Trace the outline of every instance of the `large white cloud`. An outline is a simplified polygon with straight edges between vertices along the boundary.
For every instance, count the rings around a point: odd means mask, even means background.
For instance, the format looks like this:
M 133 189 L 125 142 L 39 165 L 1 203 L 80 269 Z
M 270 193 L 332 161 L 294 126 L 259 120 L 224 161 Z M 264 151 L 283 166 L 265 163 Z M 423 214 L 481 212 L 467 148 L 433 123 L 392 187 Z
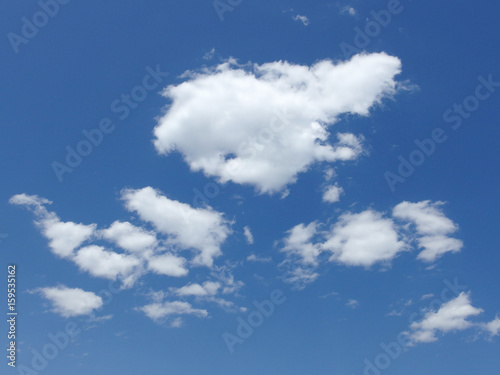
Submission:
M 411 330 L 410 337 L 413 343 L 428 342 L 432 342 L 438 340 L 437 333 L 446 333 L 452 331 L 460 331 L 471 327 L 475 324 L 466 319 L 481 314 L 483 310 L 472 306 L 470 300 L 470 294 L 462 292 L 454 299 L 442 305 L 438 311 L 431 311 L 427 313 L 421 321 L 412 323 L 410 327 Z
M 93 293 L 77 288 L 70 288 L 60 285 L 62 286 L 41 288 L 36 290 L 52 303 L 52 311 L 66 318 L 71 317 L 85 315 L 89 315 L 96 309 L 102 307 L 103 303 L 102 298 Z
M 453 221 L 448 218 L 440 211 L 440 207 L 444 202 L 432 202 L 427 200 L 416 203 L 406 202 L 399 203 L 393 210 L 393 216 L 400 219 L 409 221 L 414 224 L 418 235 L 417 240 L 419 246 L 424 249 L 418 256 L 419 259 L 428 262 L 432 262 L 447 252 L 458 252 L 463 246 L 463 241 L 448 236 L 457 231 L 458 227 Z
M 232 181 L 236 183 L 254 185 L 260 192 L 269 193 L 280 191 L 296 180 L 298 174 L 307 170 L 313 162 L 355 159 L 362 151 L 360 140 L 351 133 L 337 134 L 338 142 L 333 144 L 329 126 L 336 122 L 340 114 L 347 113 L 368 115 L 370 108 L 384 98 L 395 94 L 398 85 L 394 78 L 401 70 L 401 60 L 383 53 L 357 55 L 347 62 L 335 63 L 329 60 L 321 61 L 311 66 L 297 65 L 281 61 L 262 64 L 238 65 L 234 60 L 197 72 L 188 72 L 183 76 L 188 78 L 181 84 L 168 86 L 163 94 L 172 102 L 154 130 L 154 144 L 159 153 L 166 154 L 176 151 L 180 152 L 193 171 L 202 171 L 208 176 L 217 177 L 220 182 Z
M 122 192 L 122 197 L 128 210 L 136 212 L 142 220 L 152 223 L 158 231 L 168 235 L 167 242 L 183 249 L 193 249 L 199 252 L 193 260 L 194 264 L 212 266 L 214 258 L 221 255 L 220 246 L 231 232 L 230 223 L 224 219 L 222 214 L 210 208 L 193 208 L 187 204 L 172 200 L 150 187 L 136 190 L 128 189 Z

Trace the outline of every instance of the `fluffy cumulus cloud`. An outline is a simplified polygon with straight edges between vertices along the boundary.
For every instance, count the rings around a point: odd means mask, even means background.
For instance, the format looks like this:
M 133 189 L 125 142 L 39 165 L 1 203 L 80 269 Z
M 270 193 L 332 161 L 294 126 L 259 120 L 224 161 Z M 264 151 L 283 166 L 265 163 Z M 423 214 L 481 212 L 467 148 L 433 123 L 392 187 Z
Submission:
M 179 277 L 187 275 L 189 271 L 187 267 L 187 261 L 185 258 L 169 253 L 151 257 L 148 260 L 148 268 L 152 271 L 156 273 L 161 275 L 165 275 L 175 277 Z
M 482 325 L 483 330 L 491 337 L 492 337 L 496 336 L 500 334 L 500 318 L 496 315 L 495 319 L 489 322 Z
M 444 215 L 439 208 L 444 202 L 432 202 L 427 200 L 418 203 L 404 202 L 397 205 L 393 211 L 393 216 L 399 219 L 408 221 L 414 225 L 417 233 L 417 240 L 419 247 L 423 249 L 418 256 L 418 258 L 427 262 L 432 262 L 447 252 L 459 252 L 463 246 L 462 241 L 449 236 L 457 231 L 458 227 L 455 223 Z
M 397 254 L 405 249 L 405 243 L 400 241 L 398 233 L 392 220 L 387 218 L 382 217 L 381 213 L 372 210 L 368 210 L 357 214 L 346 213 L 341 216 L 328 235 L 326 241 L 322 247 L 332 253 L 330 260 L 348 265 L 369 267 L 378 262 L 390 262 Z
M 40 229 L 42 233 L 49 241 L 49 246 L 52 252 L 58 256 L 64 258 L 69 258 L 74 255 L 74 250 L 87 240 L 89 240 L 95 234 L 96 228 L 96 224 L 85 225 L 72 222 L 62 222 L 56 214 L 47 210 L 44 206 L 53 203 L 45 198 L 39 197 L 35 195 L 30 196 L 25 194 L 20 194 L 12 197 L 9 201 L 12 204 L 25 206 L 35 214 L 35 223 Z
M 313 222 L 307 225 L 301 224 L 297 225 L 287 232 L 288 236 L 284 240 L 284 246 L 281 251 L 286 253 L 286 254 L 298 257 L 303 264 L 308 265 L 317 265 L 319 256 L 321 252 L 321 246 L 317 243 L 313 243 L 313 238 L 317 232 L 317 222 Z
M 152 232 L 144 230 L 143 228 L 137 227 L 128 222 L 115 221 L 109 228 L 101 231 L 104 238 L 115 243 L 116 245 L 125 250 L 134 253 L 140 253 L 154 248 L 157 243 L 156 234 Z
M 412 323 L 410 327 L 410 338 L 413 343 L 432 342 L 438 340 L 437 333 L 446 333 L 452 331 L 461 331 L 476 325 L 467 319 L 481 314 L 484 310 L 471 306 L 470 294 L 462 292 L 459 296 L 441 306 L 438 311 L 429 311 L 424 317 L 422 321 Z
M 51 302 L 52 306 L 52 311 L 66 318 L 85 315 L 90 315 L 93 311 L 102 307 L 103 303 L 102 298 L 93 293 L 77 288 L 69 288 L 65 286 L 59 286 L 53 287 L 40 288 L 35 291 L 39 293 L 45 298 Z
M 214 176 L 222 183 L 229 181 L 236 183 L 253 185 L 260 193 L 272 193 L 285 190 L 287 185 L 295 182 L 299 174 L 306 171 L 313 163 L 325 161 L 330 162 L 355 159 L 362 151 L 360 138 L 350 133 L 331 134 L 332 126 L 342 113 L 368 115 L 371 107 L 396 93 L 399 84 L 394 79 L 401 69 L 400 60 L 384 53 L 356 55 L 348 61 L 340 63 L 324 60 L 311 66 L 297 65 L 281 61 L 262 64 L 238 65 L 234 60 L 197 72 L 188 72 L 183 76 L 187 79 L 181 84 L 168 86 L 162 94 L 172 102 L 154 129 L 154 144 L 158 152 L 165 155 L 176 151 L 180 153 L 193 171 L 202 171 L 208 176 Z
M 168 243 L 177 246 L 182 249 L 192 249 L 198 252 L 193 262 L 199 265 L 212 266 L 214 258 L 222 254 L 220 247 L 230 233 L 230 223 L 224 219 L 222 214 L 210 208 L 194 208 L 187 204 L 172 200 L 163 195 L 158 191 L 150 187 L 136 190 L 128 189 L 122 192 L 122 198 L 125 202 L 125 207 L 130 211 L 136 212 L 142 220 L 150 223 L 160 232 L 168 236 Z
M 462 246 L 462 242 L 447 236 L 456 230 L 456 225 L 441 212 L 440 208 L 441 202 L 422 201 L 417 203 L 403 202 L 393 208 L 393 217 L 371 209 L 358 213 L 347 212 L 340 215 L 334 224 L 329 226 L 328 230 L 319 230 L 327 225 L 316 222 L 308 224 L 299 224 L 288 231 L 283 241 L 282 252 L 286 253 L 286 260 L 281 264 L 286 265 L 286 279 L 302 286 L 315 280 L 318 276 L 317 268 L 324 259 L 348 266 L 361 266 L 367 268 L 379 264 L 385 267 L 390 266 L 392 261 L 402 252 L 411 250 L 414 242 L 425 249 L 417 256 L 422 261 L 431 262 L 437 259 L 439 254 L 454 250 L 450 250 L 449 244 L 459 245 L 458 249 Z M 428 255 L 432 249 L 434 256 Z
M 322 198 L 323 202 L 334 203 L 339 201 L 340 200 L 340 196 L 343 192 L 342 188 L 335 184 L 335 185 L 328 185 L 324 191 L 323 196 Z
M 133 256 L 128 255 L 107 250 L 100 246 L 92 245 L 79 249 L 74 258 L 74 262 L 78 265 L 80 269 L 87 272 L 93 276 L 105 278 L 113 280 L 120 279 L 124 282 L 124 286 L 131 287 L 139 275 L 138 269 L 142 264 L 141 260 Z

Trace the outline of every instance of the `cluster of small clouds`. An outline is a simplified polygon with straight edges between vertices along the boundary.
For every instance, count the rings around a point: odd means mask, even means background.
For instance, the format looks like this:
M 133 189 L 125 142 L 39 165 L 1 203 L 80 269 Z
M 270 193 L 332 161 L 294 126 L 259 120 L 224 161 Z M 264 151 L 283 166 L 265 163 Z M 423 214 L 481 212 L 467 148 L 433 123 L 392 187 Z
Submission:
M 222 213 L 216 211 L 209 207 L 201 208 L 194 208 L 187 204 L 172 200 L 151 187 L 140 189 L 124 189 L 121 193 L 121 197 L 127 210 L 136 214 L 151 229 L 135 225 L 127 221 L 116 221 L 104 229 L 98 229 L 96 224 L 85 224 L 63 221 L 53 212 L 47 210 L 46 206 L 52 203 L 47 199 L 32 195 L 20 194 L 12 197 L 9 203 L 26 207 L 34 213 L 36 223 L 42 234 L 49 242 L 49 247 L 54 255 L 72 262 L 82 271 L 96 277 L 120 281 L 123 288 L 131 288 L 140 277 L 150 272 L 161 275 L 178 278 L 187 276 L 193 267 L 207 267 L 214 272 L 219 269 L 214 264 L 214 259 L 222 255 L 221 246 L 231 232 L 232 223 L 225 219 Z M 83 290 L 55 287 L 39 289 L 40 293 L 54 304 L 53 311 L 65 317 L 86 314 L 103 304 L 101 298 Z M 226 293 L 235 292 L 242 284 L 226 271 L 226 275 L 218 276 L 219 282 L 208 281 L 201 286 L 196 284 L 189 284 L 172 295 L 185 296 L 205 293 L 213 297 L 219 289 Z M 164 310 L 170 314 L 179 311 L 202 317 L 201 311 L 187 309 L 183 301 L 164 302 Z M 226 306 L 231 305 L 230 301 L 220 300 L 219 304 Z M 142 310 L 149 316 L 155 316 L 150 310 Z M 76 298 L 81 304 L 73 303 Z
M 234 58 L 216 66 L 183 73 L 183 83 L 167 86 L 162 95 L 171 102 L 160 117 L 154 131 L 154 146 L 159 154 L 180 153 L 193 172 L 201 172 L 223 184 L 228 182 L 252 186 L 259 193 L 288 195 L 288 187 L 316 163 L 329 163 L 321 199 L 326 203 L 338 202 L 344 191 L 333 179 L 333 163 L 354 160 L 364 154 L 363 136 L 350 133 L 334 132 L 334 125 L 344 113 L 368 117 L 373 107 L 394 96 L 404 86 L 394 78 L 402 71 L 400 59 L 383 53 L 356 55 L 346 62 L 323 60 L 311 65 L 297 65 L 285 61 L 239 64 Z M 209 315 L 208 310 L 197 305 L 213 303 L 229 311 L 244 311 L 226 297 L 236 295 L 244 283 L 236 280 L 228 267 L 217 266 L 215 262 L 222 254 L 221 247 L 233 232 L 233 223 L 209 206 L 199 208 L 171 199 L 151 187 L 139 189 L 123 189 L 121 195 L 125 210 L 136 215 L 141 225 L 118 220 L 102 230 L 95 224 L 65 222 L 47 208 L 51 201 L 37 196 L 21 194 L 11 197 L 10 203 L 27 207 L 34 213 L 36 223 L 54 255 L 73 263 L 82 271 L 93 276 L 121 282 L 122 288 L 132 288 L 142 276 L 150 273 L 177 278 L 187 277 L 195 267 L 209 268 L 211 276 L 203 282 L 187 282 L 184 286 L 151 292 L 149 304 L 135 308 L 157 323 L 180 327 L 185 316 L 204 318 Z M 331 226 L 317 221 L 297 224 L 286 233 L 280 251 L 285 254 L 286 280 L 301 288 L 319 278 L 319 266 L 325 261 L 347 266 L 369 268 L 377 264 L 387 269 L 401 253 L 418 249 L 417 259 L 430 265 L 445 254 L 460 251 L 464 243 L 452 236 L 459 227 L 442 212 L 443 202 L 401 202 L 389 214 L 370 209 L 357 213 L 343 212 Z M 440 334 L 476 326 L 491 337 L 500 334 L 499 317 L 488 323 L 474 323 L 469 319 L 482 313 L 482 309 L 472 307 L 469 294 L 462 293 L 455 299 L 444 304 L 436 311 L 428 311 L 422 320 L 411 324 L 408 333 L 413 343 L 435 341 Z M 34 290 L 52 303 L 52 311 L 64 317 L 88 315 L 103 306 L 102 298 L 91 292 L 59 285 Z M 272 258 L 251 254 L 246 257 L 247 262 L 271 262 Z M 255 239 L 249 226 L 244 226 L 243 235 L 248 245 L 252 245 Z M 310 19 L 298 14 L 292 19 L 307 26 Z M 356 299 L 349 299 L 345 306 L 354 309 L 360 305 Z M 357 12 L 351 7 L 344 7 L 341 12 L 354 16 Z M 213 48 L 202 59 L 209 60 L 216 56 Z
M 403 202 L 394 207 L 391 217 L 372 209 L 357 213 L 345 212 L 329 229 L 321 230 L 325 225 L 316 221 L 308 224 L 301 223 L 289 230 L 283 241 L 282 252 L 286 254 L 286 260 L 281 264 L 287 267 L 287 281 L 294 283 L 300 288 L 313 281 L 319 276 L 317 269 L 320 263 L 325 260 L 348 266 L 358 266 L 369 268 L 377 263 L 386 268 L 391 266 L 391 261 L 401 253 L 412 249 L 414 242 L 420 250 L 417 259 L 431 264 L 446 253 L 459 251 L 464 246 L 461 240 L 450 237 L 459 227 L 443 214 L 441 210 L 442 202 L 432 202 L 428 200 L 416 203 Z
M 211 303 L 216 305 L 229 312 L 245 311 L 245 307 L 239 307 L 233 302 L 223 297 L 229 295 L 234 295 L 244 284 L 240 281 L 236 281 L 233 276 L 228 267 L 214 267 L 212 274 L 215 281 L 206 281 L 203 283 L 190 283 L 181 287 L 171 287 L 167 290 L 157 291 L 153 291 L 149 293 L 150 303 L 144 306 L 135 309 L 141 311 L 157 323 L 162 324 L 167 324 L 173 328 L 177 328 L 182 326 L 184 322 L 182 316 L 185 315 L 192 315 L 201 318 L 207 317 L 209 314 L 207 310 L 194 308 L 191 302 L 187 302 L 186 299 L 191 299 L 198 304 L 204 304 Z
M 282 193 L 316 162 L 330 162 L 354 160 L 363 153 L 362 138 L 351 133 L 341 133 L 331 134 L 330 130 L 341 114 L 369 115 L 370 109 L 384 99 L 393 97 L 402 86 L 395 78 L 401 71 L 400 59 L 381 53 L 357 55 L 344 62 L 320 61 L 310 66 L 293 64 L 285 61 L 278 61 L 262 64 L 250 63 L 242 65 L 231 59 L 214 67 L 183 73 L 184 82 L 168 86 L 162 93 L 170 102 L 154 130 L 154 144 L 158 153 L 165 155 L 178 151 L 193 172 L 201 171 L 208 177 L 215 177 L 221 184 L 231 181 L 237 184 L 251 185 L 260 193 Z M 332 188 L 325 198 L 332 200 L 339 191 Z
M 487 323 L 477 322 L 470 321 L 470 318 L 477 316 L 483 313 L 483 309 L 474 307 L 471 303 L 470 293 L 461 292 L 457 297 L 445 303 L 436 311 L 431 310 L 427 312 L 421 321 L 414 322 L 409 326 L 410 330 L 406 332 L 412 345 L 419 343 L 427 343 L 437 341 L 439 336 L 450 332 L 461 331 L 474 327 L 487 335 L 490 339 L 500 333 L 500 319 L 498 316 L 493 320 Z

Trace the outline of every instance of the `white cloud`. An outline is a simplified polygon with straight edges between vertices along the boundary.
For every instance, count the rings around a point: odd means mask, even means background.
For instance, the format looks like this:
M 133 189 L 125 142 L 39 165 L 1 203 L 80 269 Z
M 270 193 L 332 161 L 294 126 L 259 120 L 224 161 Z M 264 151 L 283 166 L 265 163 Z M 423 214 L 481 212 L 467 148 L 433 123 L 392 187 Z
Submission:
M 489 334 L 490 338 L 496 336 L 500 334 L 500 318 L 496 315 L 495 319 L 487 323 L 482 324 L 482 327 L 485 332 Z
M 347 6 L 346 6 L 342 8 L 340 13 L 343 14 L 347 13 L 348 14 L 352 16 L 354 16 L 358 13 L 356 11 L 353 7 Z
M 83 270 L 97 277 L 101 277 L 113 280 L 120 278 L 123 282 L 125 286 L 132 286 L 139 275 L 139 269 L 142 263 L 138 258 L 130 255 L 121 254 L 109 251 L 100 246 L 91 245 L 80 249 L 77 253 L 74 259 L 75 263 Z
M 103 237 L 109 241 L 113 242 L 118 246 L 123 249 L 133 253 L 139 253 L 150 250 L 156 246 L 157 242 L 155 233 L 146 231 L 143 228 L 137 227 L 128 222 L 115 221 L 109 228 L 101 231 Z
M 186 259 L 169 253 L 161 255 L 155 256 L 148 259 L 148 268 L 154 272 L 159 274 L 176 277 L 186 276 L 190 272 L 186 267 Z
M 234 59 L 213 68 L 185 73 L 186 81 L 178 85 L 170 85 L 164 91 L 164 96 L 172 101 L 154 131 L 154 144 L 160 154 L 167 154 L 176 151 L 182 154 L 192 171 L 202 171 L 208 176 L 215 176 L 221 183 L 230 182 L 254 185 L 260 193 L 272 193 L 285 190 L 286 186 L 296 181 L 298 174 L 306 171 L 315 162 L 355 159 L 362 151 L 360 140 L 352 134 L 337 134 L 338 143 L 333 145 L 329 129 L 342 113 L 368 115 L 371 107 L 397 92 L 397 84 L 394 78 L 400 72 L 401 66 L 399 59 L 381 53 L 357 55 L 347 62 L 335 64 L 328 60 L 321 61 L 311 66 L 294 65 L 284 61 L 238 66 Z
M 136 190 L 128 189 L 122 191 L 122 197 L 128 210 L 137 212 L 141 220 L 152 223 L 158 231 L 168 235 L 167 243 L 178 246 L 182 249 L 194 249 L 199 251 L 193 262 L 199 265 L 212 266 L 214 258 L 221 255 L 220 247 L 230 233 L 229 223 L 223 218 L 222 214 L 210 208 L 193 208 L 187 204 L 172 200 L 150 187 Z
M 208 312 L 206 310 L 193 308 L 192 305 L 186 302 L 178 301 L 167 302 L 150 304 L 137 309 L 147 314 L 145 315 L 156 322 L 159 322 L 163 319 L 169 316 L 174 315 L 193 315 L 199 317 L 204 317 L 208 316 Z M 178 320 L 178 317 L 174 318 Z
M 323 194 L 322 198 L 323 202 L 334 203 L 339 201 L 340 200 L 340 196 L 343 192 L 342 188 L 335 184 L 336 185 L 331 185 L 326 188 Z
M 245 226 L 244 229 L 244 235 L 246 239 L 248 244 L 252 244 L 254 243 L 254 239 L 250 229 L 248 226 Z
M 381 213 L 372 210 L 368 210 L 357 214 L 346 213 L 341 216 L 328 235 L 326 241 L 321 247 L 333 253 L 329 260 L 348 265 L 369 267 L 379 262 L 388 263 L 399 253 L 407 249 L 405 243 L 399 240 L 399 236 L 395 226 L 392 220 L 382 217 Z
M 96 224 L 88 225 L 61 222 L 55 213 L 47 211 L 45 206 L 52 203 L 46 199 L 22 194 L 12 197 L 10 203 L 27 206 L 35 214 L 36 222 L 51 244 L 52 251 L 58 255 L 62 255 L 91 276 L 121 281 L 122 288 L 131 288 L 140 277 L 149 272 L 174 277 L 187 276 L 190 270 L 189 266 L 206 265 L 211 267 L 209 272 L 214 281 L 207 281 L 202 284 L 191 283 L 181 288 L 170 288 L 170 293 L 157 292 L 152 295 L 153 300 L 151 304 L 140 309 L 155 320 L 176 315 L 186 315 L 207 316 L 207 310 L 194 308 L 190 305 L 180 301 L 168 302 L 164 300 L 167 295 L 175 295 L 183 298 L 191 296 L 196 298 L 197 302 L 214 303 L 229 311 L 235 311 L 238 307 L 232 302 L 217 296 L 218 292 L 222 295 L 234 294 L 243 286 L 243 282 L 235 280 L 230 265 L 217 266 L 212 264 L 212 258 L 221 254 L 220 246 L 231 232 L 229 227 L 232 223 L 225 220 L 220 213 L 209 208 L 195 209 L 188 205 L 168 199 L 158 191 L 149 187 L 138 190 L 123 190 L 122 198 L 127 209 L 136 212 L 141 219 L 152 224 L 155 230 L 148 229 L 144 226 L 138 226 L 126 221 L 115 221 L 105 229 L 96 230 Z M 62 287 L 40 289 L 40 292 L 53 301 L 55 311 L 66 316 L 86 314 L 85 306 L 93 306 L 88 294 L 82 294 L 77 291 Z M 196 250 L 191 261 L 180 255 L 186 250 Z M 181 326 L 183 321 L 181 317 L 169 318 L 172 326 Z M 72 302 L 71 295 L 82 296 L 83 305 Z M 111 246 L 100 244 L 103 240 L 108 241 Z M 106 318 L 94 318 L 95 322 Z M 68 304 L 63 303 L 68 296 Z
M 441 237 L 457 229 L 456 225 L 442 214 L 437 208 L 442 202 L 423 201 L 416 203 L 402 202 L 393 209 L 393 218 L 387 217 L 380 212 L 370 209 L 357 214 L 348 212 L 341 215 L 329 230 L 319 230 L 324 224 L 313 222 L 307 225 L 302 223 L 289 230 L 283 240 L 283 245 L 280 251 L 286 253 L 286 260 L 279 265 L 285 268 L 285 280 L 296 283 L 301 287 L 313 281 L 318 277 L 317 268 L 325 258 L 324 255 L 329 254 L 329 261 L 349 266 L 362 266 L 367 268 L 379 263 L 387 267 L 401 252 L 411 250 L 413 241 L 417 240 L 418 245 L 426 248 L 418 255 L 418 259 L 429 261 L 436 259 L 429 255 L 432 249 L 434 255 L 448 250 L 442 244 Z M 409 224 L 399 225 L 396 219 L 414 222 L 416 228 L 410 228 Z M 455 239 L 448 239 L 453 243 L 459 243 L 462 247 L 462 242 Z
M 35 223 L 40 228 L 42 233 L 49 241 L 49 246 L 54 254 L 63 258 L 69 258 L 74 254 L 74 250 L 79 247 L 82 243 L 91 238 L 94 234 L 96 226 L 95 224 L 87 225 L 79 224 L 71 222 L 62 222 L 55 213 L 47 211 L 44 205 L 53 203 L 45 198 L 41 198 L 35 195 L 30 196 L 25 194 L 19 194 L 10 198 L 9 203 L 13 204 L 27 206 L 35 215 L 36 219 Z
M 170 326 L 173 328 L 179 328 L 183 326 L 184 322 L 182 318 L 178 317 L 176 318 L 175 318 L 170 322 Z
M 359 307 L 359 301 L 358 301 L 354 299 L 349 299 L 347 303 L 346 302 L 346 306 L 350 308 L 355 309 Z
M 299 257 L 301 263 L 307 265 L 316 266 L 318 263 L 318 256 L 320 255 L 321 251 L 319 244 L 313 243 L 313 239 L 317 232 L 317 222 L 312 222 L 306 226 L 302 224 L 297 225 L 287 232 L 288 236 L 284 240 L 284 246 L 281 251 L 286 253 L 289 256 L 295 256 Z
M 431 294 L 425 294 L 421 297 L 421 301 L 422 300 L 428 299 L 434 297 L 434 294 L 430 293 Z
M 215 57 L 215 52 L 216 52 L 215 48 L 212 48 L 211 50 L 204 54 L 203 59 L 205 60 L 209 60 L 213 59 L 214 55 Z
M 399 219 L 409 221 L 415 225 L 418 236 L 417 241 L 419 245 L 423 249 L 418 256 L 419 259 L 428 262 L 432 262 L 447 252 L 459 252 L 463 246 L 462 241 L 448 236 L 457 231 L 458 226 L 445 216 L 439 208 L 444 202 L 432 202 L 428 200 L 416 203 L 404 202 L 397 205 L 393 211 L 393 216 Z
M 214 266 L 211 273 L 211 276 L 218 280 L 222 286 L 222 291 L 221 289 L 222 294 L 232 294 L 237 292 L 245 284 L 239 280 L 235 280 L 234 276 L 231 269 L 235 267 L 233 266 L 226 265 L 220 266 Z
M 46 299 L 50 301 L 53 307 L 52 311 L 66 318 L 84 315 L 90 315 L 95 309 L 99 309 L 103 304 L 102 298 L 91 292 L 88 292 L 78 288 L 70 288 L 60 285 L 62 286 L 52 287 L 40 288 L 35 291 L 43 295 Z
M 72 261 L 82 270 L 88 272 L 93 276 L 122 281 L 124 287 L 131 287 L 139 277 L 148 270 L 158 274 L 176 277 L 184 276 L 189 273 L 188 264 L 212 266 L 213 258 L 221 254 L 220 246 L 231 232 L 229 227 L 232 223 L 225 220 L 220 213 L 209 208 L 195 209 L 186 204 L 170 200 L 151 187 L 138 190 L 123 190 L 122 195 L 126 208 L 137 212 L 142 220 L 151 222 L 159 232 L 149 230 L 126 221 L 115 221 L 107 229 L 97 230 L 96 224 L 86 225 L 69 222 L 61 222 L 55 213 L 47 211 L 45 205 L 52 204 L 48 199 L 20 194 L 12 197 L 9 203 L 28 207 L 35 215 L 37 224 L 44 236 L 48 238 L 51 249 L 56 254 Z M 103 246 L 90 243 L 78 250 L 84 243 L 103 239 L 124 250 L 125 254 Z M 176 253 L 187 249 L 195 250 L 194 258 L 190 261 Z M 159 238 L 162 234 L 165 238 Z
M 295 21 L 299 21 L 302 22 L 304 26 L 308 26 L 310 23 L 310 22 L 307 16 L 299 15 L 297 15 L 293 17 L 294 22 Z
M 351 266 L 358 266 L 369 267 L 377 263 L 389 264 L 398 253 L 407 249 L 406 244 L 400 240 L 394 224 L 391 219 L 383 218 L 381 213 L 370 210 L 356 214 L 346 213 L 340 216 L 336 224 L 328 231 L 318 231 L 318 223 L 314 222 L 307 225 L 299 224 L 287 232 L 287 236 L 283 240 L 284 245 L 281 251 L 286 253 L 286 260 L 280 265 L 286 267 L 285 280 L 301 288 L 315 280 L 319 276 L 317 269 L 322 260 L 321 255 L 325 253 L 330 254 L 329 261 Z
M 462 292 L 458 297 L 442 305 L 437 312 L 431 311 L 426 314 L 422 321 L 412 323 L 410 327 L 411 331 L 410 335 L 410 339 L 415 343 L 436 341 L 438 332 L 446 333 L 452 331 L 460 331 L 471 327 L 475 324 L 467 320 L 470 317 L 481 314 L 483 310 L 472 306 L 470 300 L 469 294 Z
M 250 254 L 252 255 L 247 256 L 246 260 L 248 261 L 255 262 L 261 262 L 265 263 L 270 262 L 273 260 L 269 257 L 259 257 L 254 254 Z
M 319 277 L 319 273 L 315 271 L 317 267 L 311 266 L 298 265 L 294 264 L 295 265 L 288 265 L 289 267 L 288 271 L 284 279 L 287 282 L 293 284 L 296 289 L 300 290 L 305 288 L 309 284 L 315 281 Z
M 221 283 L 208 281 L 201 285 L 196 283 L 187 285 L 177 289 L 175 288 L 170 288 L 174 293 L 180 296 L 195 296 L 199 297 L 206 296 L 211 296 L 216 295 L 221 286 Z

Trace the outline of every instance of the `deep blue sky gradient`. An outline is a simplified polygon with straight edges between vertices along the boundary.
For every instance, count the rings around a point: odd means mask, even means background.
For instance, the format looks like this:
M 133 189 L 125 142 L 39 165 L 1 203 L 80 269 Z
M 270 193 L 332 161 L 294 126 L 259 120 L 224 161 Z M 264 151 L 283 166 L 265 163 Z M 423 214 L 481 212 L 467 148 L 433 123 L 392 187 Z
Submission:
M 444 112 L 474 92 L 480 75 L 500 81 L 499 3 L 488 1 L 423 2 L 402 0 L 403 10 L 366 46 L 366 52 L 384 52 L 402 59 L 401 80 L 419 87 L 411 92 L 402 92 L 373 110 L 369 117 L 346 116 L 337 126 L 365 136 L 370 154 L 336 168 L 338 180 L 345 192 L 340 202 L 329 206 L 321 202 L 322 171 L 318 166 L 301 175 L 287 197 L 257 195 L 251 187 L 227 183 L 209 205 L 236 220 L 234 229 L 241 232 L 244 225 L 249 225 L 256 240 L 250 251 L 273 259 L 272 263 L 253 263 L 234 269 L 235 277 L 246 282 L 238 302 L 249 307 L 253 301 L 267 299 L 274 288 L 282 290 L 287 299 L 232 356 L 222 340 L 222 332 L 235 332 L 237 315 L 213 307 L 209 319 L 189 319 L 181 329 L 161 328 L 132 308 L 145 303 L 143 291 L 183 285 L 183 281 L 152 275 L 145 277 L 143 286 L 118 293 L 102 311 L 115 317 L 83 332 L 44 371 L 53 374 L 139 374 L 156 373 L 187 374 L 363 374 L 365 357 L 371 360 L 381 352 L 380 343 L 394 341 L 398 333 L 408 328 L 408 315 L 427 305 L 422 294 L 442 292 L 443 280 L 456 278 L 470 289 L 473 305 L 484 309 L 483 320 L 492 320 L 500 310 L 498 265 L 499 189 L 500 88 L 455 131 L 442 118 Z M 8 203 L 9 197 L 21 193 L 40 195 L 55 202 L 51 208 L 64 220 L 108 226 L 115 220 L 131 218 L 118 198 L 121 188 L 156 187 L 170 198 L 191 204 L 195 188 L 201 190 L 212 180 L 191 171 L 178 154 L 158 156 L 152 144 L 152 130 L 167 101 L 159 93 L 164 86 L 181 82 L 180 73 L 229 58 L 260 63 L 282 60 L 308 65 L 322 59 L 344 60 L 339 43 L 352 43 L 355 26 L 363 28 L 371 10 L 386 9 L 387 1 L 316 2 L 300 1 L 244 1 L 220 21 L 210 1 L 109 1 L 100 3 L 71 1 L 16 54 L 6 37 L 9 32 L 21 33 L 21 17 L 31 17 L 39 8 L 35 1 L 1 3 L 0 42 L 0 127 L 0 232 L 8 235 L 0 241 L 2 275 L 10 262 L 18 265 L 20 364 L 30 362 L 30 349 L 43 347 L 49 333 L 63 329 L 66 320 L 50 312 L 40 296 L 26 292 L 41 286 L 62 284 L 96 292 L 106 287 L 108 281 L 80 273 L 74 265 L 51 254 L 46 241 L 34 226 L 32 214 Z M 322 277 L 302 291 L 295 291 L 281 281 L 277 265 L 283 260 L 274 243 L 293 225 L 314 221 L 331 222 L 347 209 L 358 213 L 370 207 L 386 213 L 403 200 L 415 202 L 428 199 L 447 201 L 443 212 L 461 227 L 457 235 L 466 245 L 460 253 L 444 256 L 433 270 L 414 260 L 414 254 L 402 254 L 388 271 L 331 265 L 321 267 Z M 491 343 L 474 337 L 473 330 L 446 335 L 435 343 L 418 345 L 394 360 L 384 374 L 498 374 L 498 338 Z M 428 138 L 436 127 L 444 128 L 449 138 L 406 180 L 391 193 L 383 173 L 397 170 L 399 154 L 406 158 L 416 147 L 413 140 Z M 64 161 L 67 146 L 75 147 L 83 139 L 82 130 L 95 129 L 103 118 L 110 117 L 117 128 L 60 183 L 51 168 L 52 161 Z M 142 82 L 147 67 L 158 66 L 170 75 L 123 121 L 109 109 L 112 102 Z M 223 245 L 224 259 L 236 261 L 250 250 L 241 236 L 234 236 Z M 415 300 L 400 317 L 385 317 L 400 300 Z M 296 13 L 309 17 L 310 26 L 291 20 Z M 356 17 L 339 13 L 346 4 L 357 9 Z M 361 304 L 356 310 L 344 305 L 351 297 Z M 216 55 L 212 61 L 202 59 L 213 47 Z M 86 319 L 73 319 L 84 328 Z M 242 206 L 233 196 L 243 196 Z M 338 295 L 321 298 L 334 290 Z

